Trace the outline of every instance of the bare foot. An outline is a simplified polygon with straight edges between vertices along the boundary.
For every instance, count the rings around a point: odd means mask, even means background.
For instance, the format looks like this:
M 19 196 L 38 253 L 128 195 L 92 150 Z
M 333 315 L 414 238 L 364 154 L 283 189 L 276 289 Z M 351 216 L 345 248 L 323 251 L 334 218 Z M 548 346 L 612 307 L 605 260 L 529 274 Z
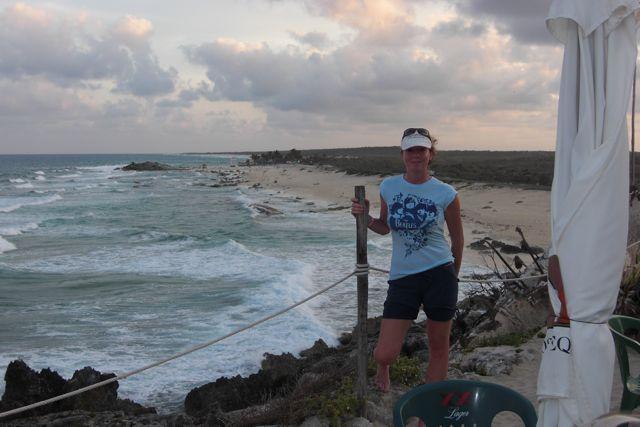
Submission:
M 388 365 L 384 365 L 377 364 L 377 372 L 375 378 L 375 384 L 378 390 L 384 392 L 388 392 L 390 387 L 389 367 Z

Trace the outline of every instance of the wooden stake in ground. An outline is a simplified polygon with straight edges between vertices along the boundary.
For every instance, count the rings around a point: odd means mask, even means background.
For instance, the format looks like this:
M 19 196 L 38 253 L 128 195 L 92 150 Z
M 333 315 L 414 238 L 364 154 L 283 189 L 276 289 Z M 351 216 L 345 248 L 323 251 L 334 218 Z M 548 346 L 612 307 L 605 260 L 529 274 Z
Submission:
M 358 400 L 361 404 L 359 411 L 359 415 L 363 417 L 366 415 L 367 367 L 368 357 L 367 340 L 368 292 L 368 274 L 362 274 L 357 276 L 357 295 L 358 309 L 357 316 L 358 320 L 357 331 L 358 357 L 357 358 L 357 374 L 356 395 Z M 365 212 L 356 216 L 357 240 L 357 264 L 362 265 L 368 265 L 367 254 L 367 220 L 368 214 Z M 362 206 L 365 206 L 365 186 L 355 186 L 355 197 Z

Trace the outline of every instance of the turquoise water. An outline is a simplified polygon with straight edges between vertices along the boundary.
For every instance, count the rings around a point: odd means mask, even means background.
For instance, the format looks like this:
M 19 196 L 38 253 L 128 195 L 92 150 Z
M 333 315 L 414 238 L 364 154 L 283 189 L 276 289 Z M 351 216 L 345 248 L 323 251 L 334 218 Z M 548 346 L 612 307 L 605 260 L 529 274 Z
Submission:
M 227 333 L 288 306 L 351 272 L 355 260 L 354 222 L 347 211 L 328 211 L 320 201 L 310 206 L 290 195 L 240 187 L 211 188 L 218 175 L 194 170 L 159 172 L 125 172 L 114 169 L 131 161 L 153 160 L 177 166 L 207 165 L 210 170 L 237 162 L 239 157 L 182 155 L 90 155 L 86 156 L 0 156 L 0 370 L 12 360 L 20 357 L 35 369 L 50 367 L 68 378 L 75 370 L 89 365 L 103 372 L 124 373 Z M 263 353 L 299 352 L 320 338 L 333 345 L 341 332 L 351 329 L 355 321 L 355 279 L 351 279 L 325 295 L 281 317 L 194 354 L 120 382 L 119 395 L 166 411 L 180 407 L 188 390 L 224 375 L 248 374 L 257 371 Z M 371 277 L 371 315 L 379 314 L 386 289 L 385 276 Z M 372 238 L 370 261 L 384 267 L 388 263 L 390 240 Z M 255 212 L 249 205 L 254 202 L 266 202 L 283 211 L 285 215 L 266 217 Z

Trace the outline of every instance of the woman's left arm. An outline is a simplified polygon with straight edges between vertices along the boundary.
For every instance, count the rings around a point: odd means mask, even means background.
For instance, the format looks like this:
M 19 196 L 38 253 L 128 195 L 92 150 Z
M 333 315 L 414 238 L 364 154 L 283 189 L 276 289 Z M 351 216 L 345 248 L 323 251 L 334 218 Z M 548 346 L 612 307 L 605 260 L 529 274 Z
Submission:
M 458 196 L 456 196 L 446 209 L 444 214 L 450 236 L 452 248 L 452 252 L 454 259 L 454 263 L 456 274 L 457 276 L 460 270 L 464 245 L 464 239 L 462 222 L 461 217 L 461 205 Z

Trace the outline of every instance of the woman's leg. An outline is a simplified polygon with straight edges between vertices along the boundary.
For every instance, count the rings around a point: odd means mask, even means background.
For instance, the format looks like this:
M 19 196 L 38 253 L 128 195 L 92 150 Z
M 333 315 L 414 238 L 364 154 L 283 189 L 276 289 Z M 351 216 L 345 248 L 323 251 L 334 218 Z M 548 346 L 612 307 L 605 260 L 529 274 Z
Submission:
M 407 331 L 413 320 L 383 318 L 381 324 L 380 332 L 377 344 L 374 353 L 374 358 L 377 363 L 377 372 L 375 382 L 378 389 L 385 392 L 389 390 L 390 383 L 389 372 L 389 367 L 396 359 L 400 353 L 404 340 Z
M 425 382 L 429 383 L 444 380 L 447 376 L 449 356 L 449 344 L 452 321 L 435 321 L 428 318 L 426 328 L 429 344 L 429 361 L 425 378 Z

